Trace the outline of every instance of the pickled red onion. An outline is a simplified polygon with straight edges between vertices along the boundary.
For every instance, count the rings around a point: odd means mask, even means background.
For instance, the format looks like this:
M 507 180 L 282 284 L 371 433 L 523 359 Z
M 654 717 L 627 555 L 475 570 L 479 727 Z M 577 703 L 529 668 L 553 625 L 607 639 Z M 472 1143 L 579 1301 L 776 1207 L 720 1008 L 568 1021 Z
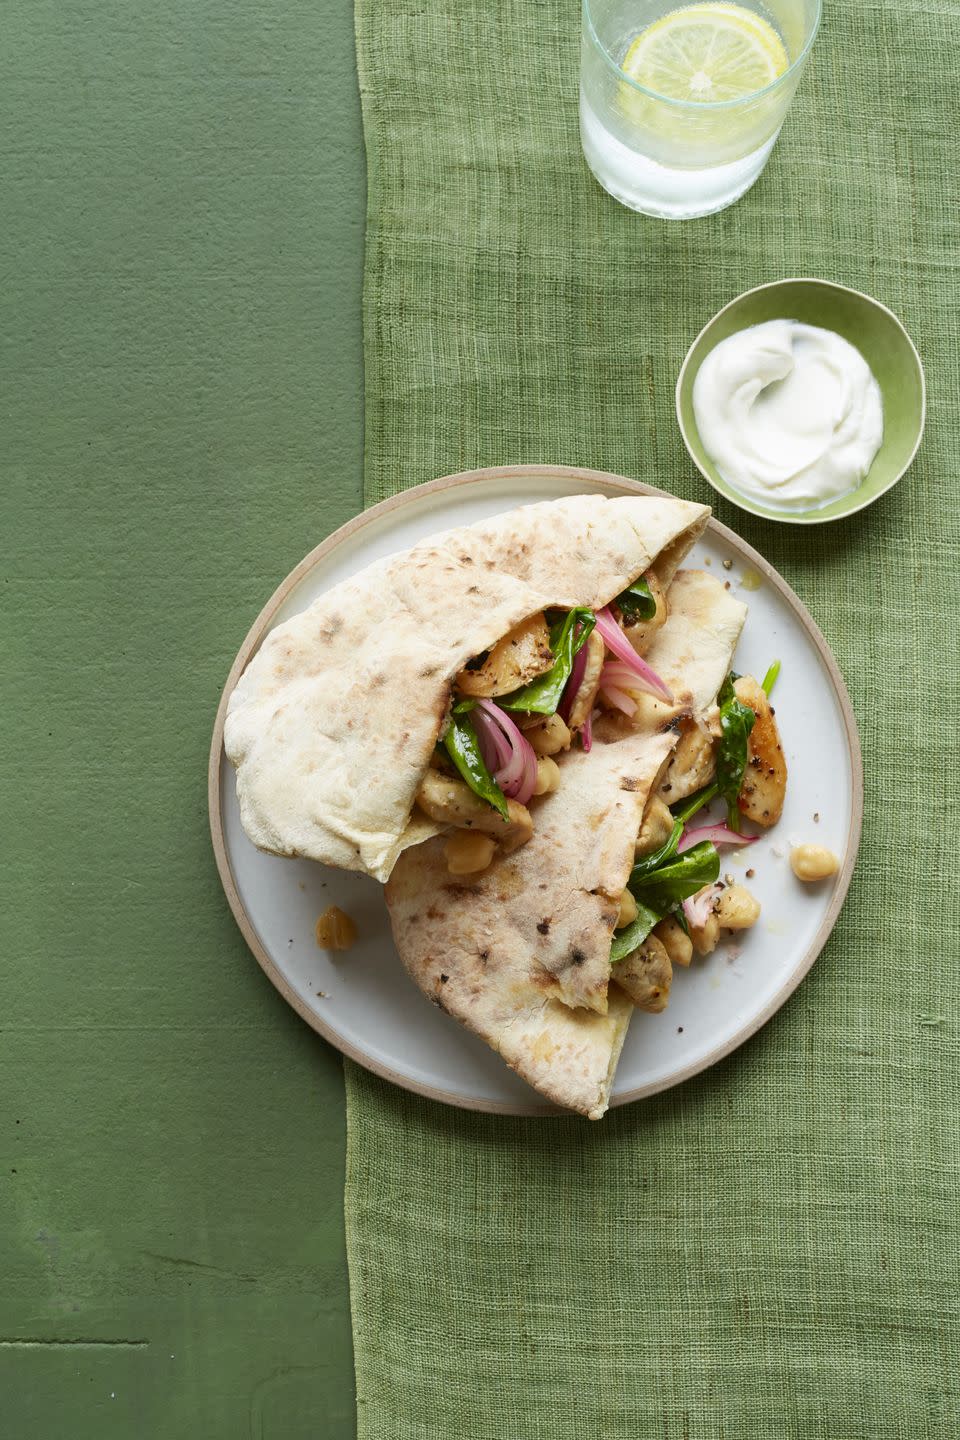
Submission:
M 587 648 L 585 643 L 574 657 L 571 672 L 557 708 L 557 712 L 562 720 L 567 721 L 585 672 L 587 660 Z
M 496 754 L 504 756 L 499 767 L 494 773 L 494 778 L 506 796 L 525 804 L 531 799 L 537 776 L 536 755 L 530 743 L 508 715 L 487 698 L 478 699 L 475 713 L 480 729 L 485 735 Z
M 713 911 L 714 905 L 714 886 L 710 885 L 697 892 L 694 896 L 686 898 L 682 903 L 684 913 L 689 925 L 695 928 L 703 928 Z
M 629 668 L 638 681 L 643 682 L 641 688 L 660 699 L 672 704 L 673 697 L 664 682 L 656 673 L 636 652 L 613 617 L 608 606 L 596 611 L 596 628 L 608 649 Z
M 747 835 L 737 833 L 722 823 L 716 823 L 703 826 L 685 831 L 677 847 L 677 853 L 682 853 L 698 843 L 707 841 L 717 844 L 744 846 L 753 843 L 760 837 Z
M 601 688 L 603 696 L 615 707 L 627 715 L 633 717 L 637 708 L 637 703 L 633 698 L 612 684 L 604 682 L 601 675 Z

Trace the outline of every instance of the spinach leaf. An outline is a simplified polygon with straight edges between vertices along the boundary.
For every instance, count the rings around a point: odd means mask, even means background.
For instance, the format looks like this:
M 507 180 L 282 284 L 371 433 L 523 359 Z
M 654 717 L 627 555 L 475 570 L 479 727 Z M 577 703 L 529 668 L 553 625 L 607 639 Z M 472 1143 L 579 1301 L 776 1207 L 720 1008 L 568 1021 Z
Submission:
M 638 901 L 664 914 L 677 903 L 681 902 L 718 878 L 720 865 L 719 852 L 711 842 L 703 841 L 671 859 L 650 874 L 629 885 Z
M 717 783 L 715 781 L 673 807 L 671 812 L 675 820 L 686 823 L 696 814 L 716 797 L 719 792 Z
M 647 876 L 675 854 L 683 828 L 683 823 L 678 819 L 675 823 L 671 834 L 665 842 L 656 850 L 639 858 L 633 867 L 628 885 L 632 890 L 634 885 Z
M 614 934 L 610 956 L 611 964 L 618 962 L 633 952 L 647 937 L 656 924 L 663 918 L 666 911 L 655 909 L 643 902 L 638 901 L 638 915 L 630 924 Z
M 737 800 L 746 766 L 748 750 L 747 741 L 756 719 L 754 712 L 737 698 L 733 684 L 736 675 L 731 671 L 719 692 L 718 699 L 720 709 L 721 739 L 718 747 L 716 765 L 717 791 L 727 804 L 729 828 L 740 832 L 740 816 Z
M 492 805 L 505 820 L 509 819 L 507 800 L 484 762 L 475 728 L 467 713 L 474 705 L 473 701 L 463 701 L 454 706 L 449 727 L 443 740 L 443 745 L 460 775 L 474 793 Z
M 769 699 L 781 669 L 781 662 L 777 659 L 769 668 L 762 682 L 762 688 Z
M 656 612 L 656 601 L 646 580 L 641 577 L 616 597 L 615 603 L 628 623 L 635 623 L 639 621 L 647 621 L 653 618 Z
M 496 703 L 505 710 L 528 712 L 549 715 L 555 713 L 572 670 L 575 657 L 585 643 L 595 624 L 595 615 L 590 609 L 578 608 L 568 612 L 566 616 L 550 628 L 550 646 L 555 659 L 549 671 L 509 695 L 497 697 Z
M 672 911 L 676 911 L 678 920 L 686 931 L 686 921 L 678 907 L 684 900 L 718 878 L 720 865 L 719 852 L 711 842 L 701 842 L 680 855 L 675 852 L 683 824 L 677 822 L 669 839 L 658 851 L 640 860 L 631 874 L 629 886 L 638 906 L 638 916 L 627 926 L 615 933 L 611 945 L 611 965 L 633 952 L 647 937 L 656 924 Z

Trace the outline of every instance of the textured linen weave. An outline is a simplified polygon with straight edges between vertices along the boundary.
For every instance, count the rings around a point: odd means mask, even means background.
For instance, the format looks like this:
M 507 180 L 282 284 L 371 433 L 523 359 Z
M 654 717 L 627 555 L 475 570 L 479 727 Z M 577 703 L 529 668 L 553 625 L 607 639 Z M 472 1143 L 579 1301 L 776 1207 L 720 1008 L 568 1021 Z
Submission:
M 602 1123 L 508 1119 L 458 1112 L 404 1093 L 349 1065 L 347 1216 L 361 1440 L 766 1440 L 960 1436 L 958 892 L 956 873 L 958 666 L 958 206 L 957 4 L 854 2 L 830 6 L 799 95 L 762 181 L 728 212 L 677 225 L 636 217 L 605 196 L 584 167 L 577 136 L 578 9 L 566 0 L 357 0 L 357 36 L 369 178 L 365 297 L 367 502 L 441 474 L 510 461 L 577 463 L 633 475 L 714 507 L 785 574 L 823 627 L 848 681 L 862 733 L 867 790 L 863 847 L 850 896 L 830 943 L 801 989 L 759 1035 L 712 1071 L 674 1091 L 611 1113 Z M 675 426 L 673 387 L 687 345 L 718 307 L 748 287 L 793 274 L 835 279 L 879 297 L 902 317 L 926 361 L 929 413 L 925 444 L 906 480 L 866 513 L 806 531 L 752 519 L 713 497 L 688 461 Z

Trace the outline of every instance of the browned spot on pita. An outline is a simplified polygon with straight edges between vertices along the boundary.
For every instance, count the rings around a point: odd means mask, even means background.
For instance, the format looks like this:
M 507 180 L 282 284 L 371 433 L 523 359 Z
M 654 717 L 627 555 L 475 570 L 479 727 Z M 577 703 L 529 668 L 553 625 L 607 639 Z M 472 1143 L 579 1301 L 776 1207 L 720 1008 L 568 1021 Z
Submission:
M 549 934 L 550 924 L 550 918 L 545 918 L 539 922 L 536 927 L 540 934 L 545 935 Z
M 629 792 L 634 792 L 638 790 L 644 782 L 637 777 L 629 776 L 623 776 L 620 781 L 620 789 Z
M 570 963 L 575 966 L 580 966 L 584 964 L 586 959 L 586 956 L 583 951 L 575 947 L 571 953 Z
M 431 906 L 426 913 L 428 919 L 435 920 L 444 919 L 444 912 L 437 910 L 435 906 Z
M 482 893 L 482 888 L 478 885 L 472 885 L 453 883 L 448 883 L 443 885 L 443 891 L 455 897 L 459 897 L 465 895 L 478 895 Z
M 429 678 L 436 674 L 440 669 L 439 664 L 430 664 L 420 668 L 417 675 L 421 678 Z

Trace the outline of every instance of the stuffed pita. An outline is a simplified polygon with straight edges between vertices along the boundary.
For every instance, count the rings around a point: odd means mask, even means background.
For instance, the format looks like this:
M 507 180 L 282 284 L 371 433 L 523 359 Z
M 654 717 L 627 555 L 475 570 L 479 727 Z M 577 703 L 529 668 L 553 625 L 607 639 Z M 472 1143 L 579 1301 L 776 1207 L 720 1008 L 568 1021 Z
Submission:
M 705 571 L 680 571 L 668 591 L 666 620 L 646 639 L 646 660 L 672 692 L 669 703 L 626 691 L 630 711 L 606 708 L 590 752 L 576 749 L 561 758 L 562 784 L 542 800 L 532 841 L 511 855 L 498 855 L 482 873 L 458 878 L 449 873 L 445 838 L 436 838 L 402 855 L 385 890 L 395 941 L 407 970 L 427 996 L 493 1047 L 517 1073 L 548 1099 L 595 1119 L 607 1109 L 616 1066 L 634 1004 L 657 1010 L 669 986 L 669 968 L 656 970 L 642 952 L 620 970 L 611 964 L 611 948 L 646 821 L 658 805 L 672 824 L 663 799 L 673 790 L 689 794 L 690 766 L 675 763 L 688 731 L 704 737 L 717 728 L 716 695 L 728 672 L 747 609 Z
M 610 946 L 645 804 L 676 737 L 669 733 L 653 737 L 638 735 L 570 754 L 563 763 L 564 785 L 546 798 L 531 842 L 472 877 L 453 877 L 448 871 L 443 837 L 435 837 L 401 855 L 385 890 L 396 947 L 410 975 L 428 997 L 493 1047 L 513 1070 L 553 1102 L 597 1119 L 607 1108 L 613 1076 L 632 1008 L 625 996 L 610 987 Z M 589 1002 L 590 1008 L 571 1008 L 571 1000 Z
M 230 696 L 224 731 L 225 750 L 235 767 L 242 825 L 256 846 L 280 855 L 301 856 L 387 880 L 401 851 L 452 825 L 486 832 L 507 852 L 529 841 L 533 823 L 526 802 L 533 793 L 536 765 L 515 735 L 516 697 L 537 686 L 536 724 L 547 725 L 595 616 L 639 579 L 659 594 L 706 523 L 707 507 L 661 497 L 603 497 L 590 495 L 523 507 L 470 527 L 454 530 L 367 568 L 270 632 Z M 436 750 L 441 738 L 453 768 L 437 773 Z M 589 725 L 589 710 L 571 729 Z

